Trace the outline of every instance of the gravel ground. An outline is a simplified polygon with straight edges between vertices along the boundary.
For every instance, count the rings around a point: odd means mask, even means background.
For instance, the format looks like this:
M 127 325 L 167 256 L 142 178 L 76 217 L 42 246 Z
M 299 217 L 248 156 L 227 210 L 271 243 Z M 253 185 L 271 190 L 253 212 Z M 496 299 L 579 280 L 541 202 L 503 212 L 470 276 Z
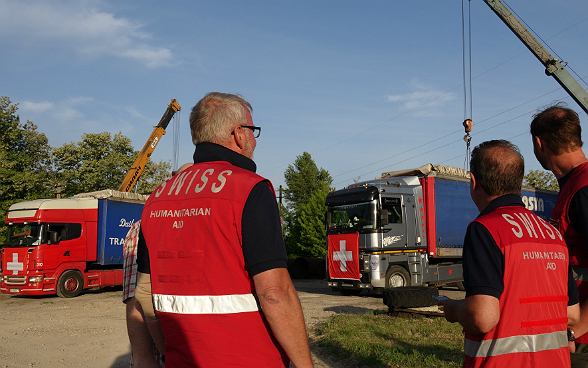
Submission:
M 84 367 L 111 368 L 128 367 L 130 347 L 126 331 L 124 307 L 121 301 L 122 292 L 118 288 L 108 290 L 88 291 L 75 298 L 67 299 L 56 297 L 23 297 L 0 294 L 0 368 L 39 368 Z M 387 311 L 387 307 L 383 304 L 381 297 L 364 291 L 360 296 L 343 296 L 330 290 L 324 280 L 293 280 L 302 304 L 310 339 L 316 368 L 343 368 L 321 356 L 320 352 L 313 342 L 313 326 L 334 314 L 345 313 L 361 314 L 376 311 Z M 463 293 L 449 288 L 439 292 L 454 298 L 463 298 Z

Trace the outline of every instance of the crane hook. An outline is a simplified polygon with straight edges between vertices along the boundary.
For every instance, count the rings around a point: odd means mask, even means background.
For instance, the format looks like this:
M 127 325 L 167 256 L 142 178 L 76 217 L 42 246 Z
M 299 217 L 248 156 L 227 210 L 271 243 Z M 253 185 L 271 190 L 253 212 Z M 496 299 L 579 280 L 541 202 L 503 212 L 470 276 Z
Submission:
M 466 119 L 465 121 L 464 119 L 463 126 L 464 126 L 466 135 L 464 137 L 464 141 L 468 144 L 468 148 L 471 140 L 470 132 L 472 131 L 472 127 L 474 124 L 472 120 L 470 119 Z

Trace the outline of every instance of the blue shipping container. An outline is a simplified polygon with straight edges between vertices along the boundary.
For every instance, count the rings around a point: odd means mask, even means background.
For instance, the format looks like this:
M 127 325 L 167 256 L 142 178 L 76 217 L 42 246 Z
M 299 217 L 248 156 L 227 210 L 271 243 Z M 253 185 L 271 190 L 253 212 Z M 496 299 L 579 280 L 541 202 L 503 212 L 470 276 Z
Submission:
M 110 199 L 99 199 L 98 204 L 98 231 L 97 244 L 98 248 L 97 263 L 102 265 L 123 264 L 123 248 L 124 240 L 132 224 L 140 220 L 143 207 L 143 204 L 119 201 Z
M 468 224 L 476 218 L 479 214 L 478 210 L 470 196 L 469 187 L 469 181 L 452 180 L 438 177 L 435 180 L 435 197 L 437 242 L 437 246 L 449 248 L 462 248 L 464 239 Z M 522 190 L 522 200 L 526 207 L 542 218 L 548 221 L 555 204 L 557 197 L 557 193 L 546 191 L 526 188 Z

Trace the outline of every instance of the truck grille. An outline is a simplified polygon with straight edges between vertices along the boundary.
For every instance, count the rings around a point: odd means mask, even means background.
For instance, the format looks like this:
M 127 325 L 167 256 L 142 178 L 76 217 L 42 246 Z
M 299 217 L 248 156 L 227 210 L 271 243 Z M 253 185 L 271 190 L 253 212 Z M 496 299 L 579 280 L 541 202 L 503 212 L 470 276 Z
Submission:
M 5 284 L 8 285 L 22 285 L 26 284 L 27 278 L 26 276 L 5 276 L 4 281 Z

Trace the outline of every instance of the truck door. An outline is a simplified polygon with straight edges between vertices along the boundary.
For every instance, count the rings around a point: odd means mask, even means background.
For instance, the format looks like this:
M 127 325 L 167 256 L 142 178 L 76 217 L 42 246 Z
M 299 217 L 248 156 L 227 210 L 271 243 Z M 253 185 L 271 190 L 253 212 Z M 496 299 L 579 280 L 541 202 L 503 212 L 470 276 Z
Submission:
M 70 261 L 70 245 L 71 241 L 69 239 L 68 230 L 69 226 L 65 223 L 48 223 L 47 232 L 44 239 L 47 244 L 45 252 L 44 268 L 48 270 L 56 269 L 60 265 Z
M 416 247 L 417 239 L 417 233 L 416 210 L 416 206 L 414 196 L 410 195 L 402 195 L 403 206 L 402 206 L 405 217 L 406 241 L 406 246 L 410 248 Z
M 383 226 L 383 236 L 382 245 L 384 249 L 389 248 L 405 248 L 407 243 L 406 230 L 406 217 L 404 213 L 401 196 L 397 197 L 382 197 L 382 209 L 387 212 L 388 224 Z

